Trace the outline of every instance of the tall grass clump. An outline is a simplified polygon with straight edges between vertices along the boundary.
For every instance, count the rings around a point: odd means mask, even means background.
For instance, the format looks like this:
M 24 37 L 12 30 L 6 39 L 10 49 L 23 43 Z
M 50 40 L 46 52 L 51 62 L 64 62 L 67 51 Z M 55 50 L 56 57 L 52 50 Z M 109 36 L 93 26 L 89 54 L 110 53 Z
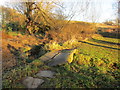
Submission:
M 72 49 L 78 47 L 80 44 L 81 43 L 77 41 L 79 40 L 73 39 L 71 40 L 69 40 L 63 43 L 59 43 L 54 41 L 46 44 L 45 47 L 45 49 L 50 50 L 57 50 L 68 49 Z

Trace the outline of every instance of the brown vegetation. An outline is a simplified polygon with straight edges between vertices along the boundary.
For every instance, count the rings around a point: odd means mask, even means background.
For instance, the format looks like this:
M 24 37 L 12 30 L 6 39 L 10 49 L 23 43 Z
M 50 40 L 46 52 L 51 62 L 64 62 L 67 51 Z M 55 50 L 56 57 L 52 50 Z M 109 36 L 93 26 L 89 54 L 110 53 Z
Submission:
M 26 50 L 29 46 L 31 49 L 32 46 L 37 45 L 43 42 L 44 40 L 37 39 L 36 37 L 31 36 L 27 35 L 23 35 L 19 34 L 15 36 L 10 35 L 5 32 L 2 32 L 2 58 L 3 62 L 2 60 L 3 64 L 3 70 L 7 68 L 9 68 L 15 66 L 17 61 L 19 58 L 19 56 L 17 54 L 17 50 L 20 50 L 20 48 L 26 48 Z M 20 52 L 18 53 L 22 55 L 22 52 L 18 51 Z
M 60 42 L 65 42 L 65 41 L 73 39 L 82 40 L 88 37 L 89 37 L 93 36 L 91 35 L 94 34 L 95 30 L 95 26 L 89 23 L 71 23 L 69 24 L 68 24 L 61 29 L 57 30 L 53 30 L 49 31 L 49 33 L 51 36 L 53 40 L 53 41 Z

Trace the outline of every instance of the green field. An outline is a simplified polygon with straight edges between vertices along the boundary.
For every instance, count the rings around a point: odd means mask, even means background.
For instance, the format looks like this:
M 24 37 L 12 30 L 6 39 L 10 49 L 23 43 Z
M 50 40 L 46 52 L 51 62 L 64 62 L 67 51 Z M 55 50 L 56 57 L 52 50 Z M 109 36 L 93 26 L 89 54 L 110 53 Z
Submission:
M 32 67 L 33 63 L 28 64 L 27 67 L 20 67 L 12 70 L 4 75 L 4 81 L 3 86 L 6 87 L 24 87 L 23 85 L 19 83 L 21 78 L 27 76 L 27 75 L 31 76 L 36 77 L 34 74 L 41 69 L 47 69 L 52 70 L 56 72 L 56 74 L 55 78 L 47 78 L 45 83 L 43 83 L 41 87 L 44 88 L 52 87 L 57 88 L 120 88 L 119 84 L 120 80 L 119 76 L 120 74 L 120 65 L 118 53 L 120 51 L 118 45 L 115 45 L 118 43 L 118 39 L 110 38 L 106 38 L 99 36 L 100 37 L 95 37 L 87 41 L 78 42 L 77 45 L 79 42 L 79 47 L 78 47 L 76 52 L 74 55 L 74 59 L 72 63 L 70 64 L 66 63 L 66 64 L 53 67 L 49 67 L 43 64 L 44 63 L 39 63 L 38 66 L 33 66 Z M 11 82 L 9 81 L 8 76 L 11 77 Z M 58 44 L 55 48 L 60 47 Z M 38 60 L 36 60 L 36 62 L 41 62 Z M 64 43 L 63 46 L 65 46 Z M 21 73 L 22 71 L 22 75 Z M 20 75 L 22 76 L 19 76 Z
M 114 44 L 115 45 L 111 44 L 114 43 L 118 43 L 118 39 L 108 38 L 101 37 L 97 37 L 85 42 L 81 43 L 78 49 L 77 50 L 76 54 L 74 56 L 74 61 L 70 64 L 66 64 L 61 66 L 57 66 L 54 68 L 56 71 L 58 73 L 56 78 L 52 79 L 51 80 L 52 83 L 49 84 L 49 82 L 44 84 L 43 83 L 43 87 L 56 87 L 56 88 L 60 87 L 69 88 L 69 87 L 74 88 L 92 88 L 90 87 L 97 88 L 118 88 L 120 87 L 119 84 L 120 79 L 119 78 L 120 70 L 120 65 L 118 55 L 118 46 Z M 93 39 L 99 40 L 106 41 L 106 43 L 99 42 L 95 42 Z M 108 42 L 113 42 L 111 43 Z

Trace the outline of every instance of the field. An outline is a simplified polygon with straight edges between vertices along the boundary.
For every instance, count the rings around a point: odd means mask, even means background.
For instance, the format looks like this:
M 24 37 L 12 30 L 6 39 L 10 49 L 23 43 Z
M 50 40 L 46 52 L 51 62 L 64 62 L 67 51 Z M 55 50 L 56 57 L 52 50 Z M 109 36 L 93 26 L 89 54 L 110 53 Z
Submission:
M 118 52 L 120 51 L 119 45 L 118 43 L 119 39 L 109 38 L 103 37 L 99 35 L 95 35 L 92 37 L 93 38 L 86 41 L 75 41 L 73 42 L 75 43 L 71 44 L 64 43 L 61 45 L 54 43 L 55 44 L 48 48 L 51 49 L 57 49 L 61 47 L 62 49 L 71 48 L 74 46 L 77 46 L 77 49 L 74 55 L 74 58 L 72 63 L 68 64 L 68 63 L 61 65 L 56 66 L 54 67 L 50 67 L 41 62 L 39 59 L 36 59 L 31 62 L 28 61 L 24 64 L 19 64 L 19 67 L 15 67 L 11 69 L 8 71 L 3 72 L 3 87 L 6 88 L 24 88 L 24 84 L 23 86 L 21 82 L 25 78 L 23 77 L 30 76 L 36 77 L 35 73 L 36 74 L 39 70 L 52 70 L 56 72 L 55 78 L 47 78 L 45 83 L 44 83 L 39 87 L 42 88 L 86 88 L 120 88 L 119 84 L 120 80 L 119 76 L 120 74 L 120 65 Z M 23 63 L 23 61 L 19 61 L 19 63 Z
M 110 3 L 99 0 L 95 1 L 87 0 L 75 0 L 71 2 L 54 0 L 48 0 L 50 1 L 45 0 L 33 1 L 29 2 L 29 0 L 25 0 L 25 2 L 15 2 L 17 3 L 8 2 L 0 5 L 1 13 L 1 23 L 0 28 L 1 26 L 0 33 L 0 40 L 1 44 L 0 51 L 2 66 L 1 74 L 2 74 L 0 79 L 2 83 L 2 89 L 11 88 L 9 89 L 25 88 L 29 89 L 30 88 L 36 89 L 45 88 L 87 88 L 111 88 L 120 89 L 120 60 L 119 56 L 120 48 L 120 39 L 119 18 L 116 17 L 116 11 L 118 10 L 117 6 L 119 3 L 119 1 L 111 2 Z M 109 4 L 104 9 L 105 3 Z M 106 10 L 109 10 L 107 13 Z
M 117 45 L 112 45 L 108 43 L 103 44 L 101 43 L 97 43 L 92 40 L 88 41 L 85 42 L 87 43 L 81 43 L 78 49 L 76 50 L 78 50 L 74 56 L 74 60 L 71 64 L 67 64 L 60 66 L 58 66 L 54 68 L 58 74 L 57 74 L 56 78 L 50 80 L 52 83 L 49 84 L 49 82 L 45 84 L 43 84 L 43 87 L 53 87 L 60 88 L 58 87 L 71 88 L 107 88 L 119 88 L 119 84 L 120 78 L 119 80 L 120 68 L 120 64 L 118 58 L 119 60 L 118 53 L 118 49 Z M 113 42 L 117 43 L 118 41 L 118 39 L 114 39 L 110 38 L 99 37 L 98 41 L 99 40 L 103 40 L 109 42 Z M 98 45 L 100 46 L 95 46 Z

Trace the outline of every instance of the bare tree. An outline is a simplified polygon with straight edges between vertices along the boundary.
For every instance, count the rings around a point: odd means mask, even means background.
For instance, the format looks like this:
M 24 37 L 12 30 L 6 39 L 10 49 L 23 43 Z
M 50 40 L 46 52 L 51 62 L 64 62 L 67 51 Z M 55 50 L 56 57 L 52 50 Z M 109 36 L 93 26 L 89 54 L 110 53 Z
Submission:
M 101 7 L 102 1 L 98 0 L 89 0 L 89 4 L 85 7 L 88 9 L 84 9 L 83 18 L 89 22 L 96 23 L 99 19 L 101 15 L 102 9 Z
M 118 25 L 120 25 L 120 1 L 118 0 L 118 5 L 117 3 L 118 7 Z
M 88 14 L 89 18 L 92 18 L 92 21 L 94 21 L 95 23 L 96 17 L 99 18 L 97 17 L 98 16 L 98 14 L 95 15 L 95 12 L 94 15 L 92 14 L 95 11 L 95 7 L 94 8 L 90 8 L 93 4 L 91 4 L 91 0 L 79 0 L 79 1 L 69 2 L 65 5 L 66 6 L 65 8 L 63 4 L 65 4 L 64 0 L 61 5 L 60 2 L 58 0 L 55 1 L 56 0 L 46 1 L 46 0 L 39 0 L 39 2 L 36 1 L 34 0 L 25 0 L 26 1 L 22 0 L 21 2 L 13 3 L 12 5 L 13 5 L 13 8 L 16 9 L 20 13 L 24 15 L 25 15 L 26 18 L 25 21 L 26 21 L 26 27 L 27 27 L 27 30 L 29 32 L 29 34 L 33 34 L 34 31 L 35 29 L 37 31 L 37 29 L 34 28 L 34 27 L 37 22 L 37 24 L 41 24 L 41 23 L 45 25 L 48 25 L 54 28 L 55 30 L 58 23 L 55 22 L 58 21 L 60 18 L 62 22 L 64 19 L 67 19 L 67 22 L 64 25 L 62 25 L 62 27 L 60 27 L 61 30 L 64 27 L 77 15 L 77 16 L 80 16 L 81 19 L 81 15 L 82 15 L 86 17 L 86 14 Z M 56 10 L 57 14 L 56 13 L 53 13 L 54 9 L 57 7 L 57 10 Z M 55 18 L 54 16 L 57 16 L 57 18 Z M 92 13 L 90 13 L 90 11 L 92 11 Z M 89 15 L 91 14 L 91 17 Z M 89 11 L 89 14 L 88 11 Z M 69 6 L 67 7 L 67 6 Z M 90 8 L 90 9 L 89 8 Z M 93 10 L 93 11 L 92 11 Z M 58 29 L 58 28 L 57 29 Z
M 17 3 L 12 3 L 12 7 L 18 11 L 18 12 L 23 14 L 24 16 L 25 14 L 26 20 L 25 19 L 27 30 L 29 33 L 29 34 L 33 34 L 34 30 L 35 32 L 36 26 L 35 28 L 36 24 L 41 24 L 41 23 L 45 25 L 54 26 L 55 23 L 53 17 L 52 19 L 53 12 L 52 14 L 52 9 L 58 7 L 56 6 L 57 4 L 53 1 L 55 0 L 48 1 L 50 2 L 45 2 L 45 0 L 39 0 L 39 2 L 38 2 L 34 0 L 26 0 L 24 3 L 24 0 L 23 1 L 15 2 Z
M 116 17 L 116 19 L 114 20 L 116 24 L 116 25 L 120 25 L 119 22 L 120 24 L 120 0 L 115 0 L 113 4 L 114 14 Z

